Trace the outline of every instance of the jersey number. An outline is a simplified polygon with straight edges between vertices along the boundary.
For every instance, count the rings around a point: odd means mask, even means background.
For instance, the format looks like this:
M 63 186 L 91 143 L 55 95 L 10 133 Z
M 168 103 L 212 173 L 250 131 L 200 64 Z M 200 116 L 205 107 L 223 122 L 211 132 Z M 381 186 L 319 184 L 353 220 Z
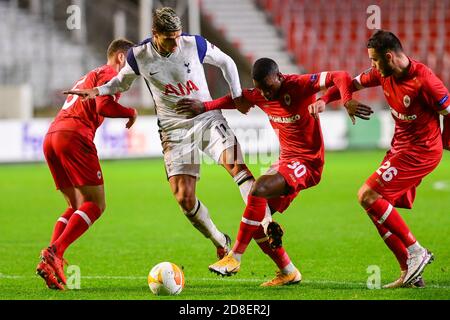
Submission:
M 79 96 L 77 95 L 69 95 L 66 100 L 62 108 L 64 110 L 65 110 L 71 107 L 79 98 Z M 87 75 L 86 75 L 76 83 L 72 90 L 77 89 L 78 89 L 79 86 L 86 81 L 87 77 Z
M 386 161 L 376 172 L 381 176 L 384 181 L 389 182 L 398 174 L 398 170 L 394 167 L 391 167 L 391 165 L 390 161 Z M 382 170 L 385 170 L 383 173 Z
M 301 165 L 301 163 L 297 161 L 298 162 L 294 162 L 291 164 L 287 165 L 288 168 L 293 170 L 294 171 L 294 175 L 298 178 L 300 178 L 305 175 L 307 170 L 305 165 Z
M 231 135 L 229 134 L 227 129 L 224 124 L 221 124 L 215 127 L 216 131 L 220 134 L 223 139 L 228 138 L 226 137 Z

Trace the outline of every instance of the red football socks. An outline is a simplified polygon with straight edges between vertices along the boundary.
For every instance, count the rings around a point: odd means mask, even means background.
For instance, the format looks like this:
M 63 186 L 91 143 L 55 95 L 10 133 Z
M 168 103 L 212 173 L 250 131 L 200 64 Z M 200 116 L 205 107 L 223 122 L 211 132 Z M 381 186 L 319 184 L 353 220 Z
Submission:
M 75 211 L 73 208 L 69 207 L 57 221 L 55 225 L 50 243 L 51 246 L 59 237 L 63 232 L 70 218 L 73 214 Z
M 90 226 L 99 218 L 101 214 L 100 210 L 96 204 L 92 202 L 86 202 L 77 210 L 76 210 L 69 220 L 67 225 L 60 237 L 53 243 L 56 249 L 57 256 L 62 257 L 67 247 L 71 244 L 87 231 Z
M 278 248 L 273 250 L 270 246 L 268 239 L 264 231 L 262 226 L 260 225 L 256 231 L 254 232 L 253 237 L 263 252 L 269 256 L 276 264 L 280 270 L 281 270 L 291 263 L 290 258 L 283 247 Z
M 254 233 L 258 228 L 265 215 L 265 211 L 267 204 L 267 199 L 253 196 L 249 195 L 247 204 L 240 226 L 236 240 L 232 250 L 235 253 L 239 254 L 243 254 L 245 251 L 252 238 Z
M 384 227 L 394 235 L 398 237 L 406 248 L 415 243 L 416 241 L 415 237 L 413 236 L 408 227 L 396 209 L 389 202 L 382 198 L 379 198 L 366 210 L 373 220 L 380 225 Z
M 394 254 L 400 266 L 401 270 L 407 270 L 407 266 L 408 252 L 402 241 L 395 235 L 393 234 L 386 228 L 384 226 L 377 223 L 377 220 L 371 217 L 371 219 L 376 227 L 380 235 L 388 247 Z

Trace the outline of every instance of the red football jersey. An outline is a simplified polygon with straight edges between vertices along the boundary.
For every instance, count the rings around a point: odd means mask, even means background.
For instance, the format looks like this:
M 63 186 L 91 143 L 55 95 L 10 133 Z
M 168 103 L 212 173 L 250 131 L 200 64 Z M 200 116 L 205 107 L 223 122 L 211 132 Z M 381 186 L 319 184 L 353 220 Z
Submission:
M 99 97 L 85 101 L 80 97 L 76 95 L 69 95 L 66 100 L 62 109 L 58 114 L 49 129 L 48 133 L 59 131 L 75 131 L 93 141 L 97 128 L 104 122 L 104 117 L 99 114 L 97 110 L 97 103 L 105 98 Z M 79 80 L 72 89 L 88 89 L 100 86 L 108 82 L 117 75 L 116 70 L 110 66 L 105 65 L 90 72 Z M 119 93 L 114 96 L 116 102 L 120 97 Z
M 393 76 L 383 77 L 376 69 L 372 68 L 355 78 L 357 89 L 364 87 L 382 86 L 386 100 L 389 104 L 392 115 L 395 121 L 395 131 L 392 143 L 392 152 L 405 151 L 421 154 L 428 151 L 435 152 L 438 157 L 442 150 L 442 142 L 439 118 L 439 113 L 446 115 L 450 110 L 450 105 L 449 92 L 443 84 L 441 80 L 425 65 L 415 60 L 411 60 L 410 68 L 404 77 L 397 79 Z
M 315 120 L 308 111 L 308 106 L 315 101 L 315 94 L 319 91 L 335 85 L 342 94 L 344 101 L 349 101 L 352 97 L 350 88 L 351 79 L 347 72 L 341 71 L 333 71 L 314 74 L 292 75 L 283 75 L 284 79 L 281 85 L 277 100 L 267 101 L 258 89 L 243 89 L 243 95 L 248 101 L 262 109 L 268 116 L 271 124 L 279 138 L 280 146 L 280 160 L 302 159 L 306 161 L 311 161 L 313 165 L 322 166 L 324 161 L 324 144 L 319 120 Z M 236 108 L 233 100 L 229 95 L 212 101 L 204 102 L 205 110 L 208 111 L 218 109 L 231 109 Z
M 285 75 L 285 79 L 281 86 L 278 99 L 273 101 L 267 101 L 262 95 L 259 90 L 253 89 L 243 91 L 244 97 L 254 104 L 261 108 L 268 116 L 271 124 L 279 139 L 280 145 L 280 160 L 297 159 L 302 159 L 322 165 L 324 161 L 324 144 L 319 120 L 315 120 L 309 113 L 308 106 L 316 100 L 315 93 L 320 91 L 319 78 L 318 74 L 308 75 Z

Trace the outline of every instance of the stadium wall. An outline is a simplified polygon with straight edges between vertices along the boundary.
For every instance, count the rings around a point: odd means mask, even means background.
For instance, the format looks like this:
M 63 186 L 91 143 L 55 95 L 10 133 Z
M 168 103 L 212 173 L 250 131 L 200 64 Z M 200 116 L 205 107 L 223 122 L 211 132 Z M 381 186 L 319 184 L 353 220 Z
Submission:
M 126 121 L 122 119 L 105 119 L 104 123 L 97 131 L 95 142 L 101 159 L 114 159 L 160 157 L 162 154 L 156 118 L 155 116 L 141 116 L 131 130 L 125 130 Z M 320 116 L 326 149 L 332 150 L 388 148 L 393 132 L 393 121 L 389 112 L 385 111 L 376 113 L 371 121 L 358 120 L 356 126 L 352 125 L 344 110 L 327 112 Z M 33 162 L 44 161 L 42 150 L 43 140 L 52 119 L 34 119 L 30 120 L 0 120 L 0 163 Z M 262 159 L 271 159 L 278 154 L 279 147 L 277 138 L 266 117 L 260 110 L 252 110 L 248 116 L 243 116 L 234 111 L 224 111 L 224 114 L 242 146 L 244 153 L 259 156 L 258 161 Z

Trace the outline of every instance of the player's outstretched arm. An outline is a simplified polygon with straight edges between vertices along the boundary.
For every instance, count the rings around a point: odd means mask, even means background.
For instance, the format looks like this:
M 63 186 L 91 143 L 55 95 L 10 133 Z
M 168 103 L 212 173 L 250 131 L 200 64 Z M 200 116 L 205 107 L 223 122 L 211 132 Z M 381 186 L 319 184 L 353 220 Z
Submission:
M 304 75 L 300 76 L 303 81 L 304 93 L 308 95 L 313 94 L 327 88 L 330 88 L 325 96 L 319 99 L 314 103 L 308 106 L 308 111 L 314 118 L 318 119 L 320 113 L 324 112 L 328 102 L 342 98 L 344 105 L 354 125 L 356 122 L 355 116 L 365 120 L 370 119 L 370 116 L 373 112 L 371 108 L 353 99 L 352 94 L 356 89 L 348 72 L 342 71 L 332 71 L 330 72 L 323 72 L 319 74 Z
M 113 96 L 101 96 L 96 98 L 96 107 L 97 113 L 104 117 L 111 118 L 127 118 L 129 119 L 126 125 L 126 129 L 130 129 L 137 120 L 138 113 L 136 109 L 132 108 L 128 108 L 123 106 L 114 100 Z
M 347 102 L 346 107 L 348 113 L 354 125 L 356 122 L 355 116 L 364 120 L 369 120 L 370 116 L 373 112 L 371 108 L 353 99 Z M 326 103 L 322 99 L 318 99 L 317 101 L 312 104 L 308 106 L 308 111 L 314 118 L 319 119 L 319 113 L 325 112 L 326 107 Z
M 194 117 L 205 112 L 222 109 L 236 109 L 234 102 L 230 95 L 229 95 L 213 100 L 214 101 L 203 102 L 197 99 L 184 98 L 178 101 L 175 110 L 178 114 L 186 115 L 190 118 Z
M 378 86 L 380 85 L 380 75 L 378 71 L 372 68 L 370 68 L 356 77 L 352 80 L 349 89 L 351 94 L 355 92 L 366 88 Z M 341 91 L 337 85 L 334 85 L 326 91 L 326 93 L 320 98 L 327 104 L 334 101 L 342 99 Z M 343 100 L 343 104 L 347 101 Z
M 175 107 L 175 111 L 179 114 L 188 116 L 188 118 L 192 118 L 205 112 L 207 111 L 203 102 L 197 99 L 195 99 L 185 98 L 178 101 L 176 106 Z
M 95 99 L 99 94 L 99 92 L 97 88 L 94 88 L 90 89 L 75 89 L 64 91 L 63 94 L 68 95 L 77 95 L 83 98 L 83 100 Z
M 374 69 L 369 69 L 353 79 L 348 87 L 350 94 L 365 88 L 372 87 L 380 85 L 379 77 L 379 73 Z M 365 120 L 370 120 L 370 117 L 373 111 L 370 107 L 352 98 L 348 99 L 348 93 L 347 91 L 347 100 L 342 99 L 345 107 L 349 116 L 354 124 L 356 123 L 356 117 Z M 342 88 L 339 88 L 339 84 L 335 82 L 335 85 L 328 89 L 327 91 L 318 101 L 321 104 L 320 100 L 322 100 L 325 105 L 333 101 L 337 101 L 346 93 L 342 94 Z
M 89 89 L 74 89 L 62 92 L 65 94 L 71 94 L 81 96 L 83 100 L 94 99 L 98 96 L 104 96 L 113 95 L 117 93 L 127 91 L 138 76 L 128 63 L 121 69 L 118 75 L 113 78 L 108 82 L 104 85 Z
M 137 109 L 133 109 L 134 112 L 132 116 L 127 119 L 129 119 L 126 124 L 125 126 L 128 130 L 129 129 L 133 126 L 136 121 L 138 116 L 138 112 Z

